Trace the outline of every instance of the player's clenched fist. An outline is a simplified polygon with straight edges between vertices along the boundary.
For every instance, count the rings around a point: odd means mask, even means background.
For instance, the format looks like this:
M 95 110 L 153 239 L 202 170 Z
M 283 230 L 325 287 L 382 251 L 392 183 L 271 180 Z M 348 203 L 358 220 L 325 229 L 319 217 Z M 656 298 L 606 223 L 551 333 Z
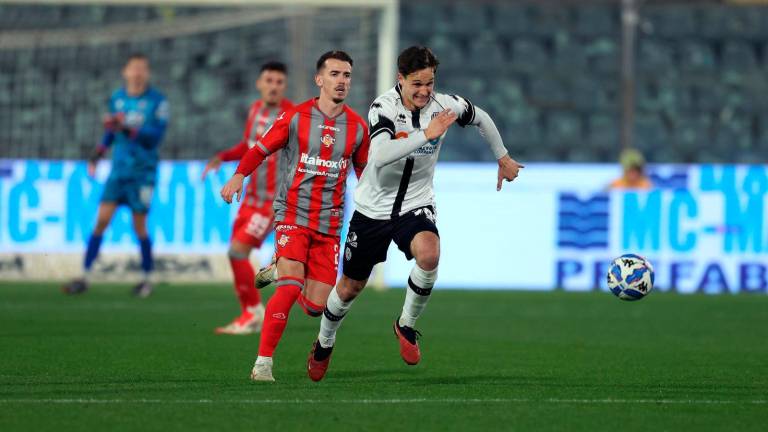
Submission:
M 457 114 L 450 109 L 446 109 L 433 118 L 424 132 L 427 139 L 432 140 L 438 138 L 444 134 L 450 125 L 454 123 L 457 119 Z
M 498 160 L 499 167 L 498 172 L 497 187 L 497 191 L 501 191 L 503 179 L 509 182 L 514 180 L 518 175 L 521 168 L 525 167 L 507 155 L 506 155 Z
M 237 193 L 237 202 L 239 202 L 242 194 L 242 190 L 244 178 L 242 174 L 237 173 L 225 184 L 220 193 L 222 197 L 227 203 L 231 203 L 233 195 Z

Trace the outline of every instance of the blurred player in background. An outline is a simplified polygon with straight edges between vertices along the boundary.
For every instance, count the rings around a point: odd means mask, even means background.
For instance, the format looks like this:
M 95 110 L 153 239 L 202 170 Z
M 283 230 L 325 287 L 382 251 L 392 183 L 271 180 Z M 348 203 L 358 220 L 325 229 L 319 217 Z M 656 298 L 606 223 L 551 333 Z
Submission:
M 622 151 L 620 157 L 619 161 L 622 166 L 623 172 L 622 176 L 609 184 L 609 189 L 651 189 L 652 183 L 645 173 L 645 158 L 638 150 L 629 148 Z
M 394 321 L 393 330 L 399 342 L 401 356 L 407 364 L 416 365 L 420 359 L 415 323 L 425 307 L 436 279 L 440 250 L 433 191 L 433 177 L 441 143 L 449 127 L 455 122 L 463 127 L 476 125 L 498 161 L 497 191 L 501 189 L 502 181 L 516 178 L 521 165 L 509 156 L 496 127 L 488 114 L 463 97 L 434 92 L 435 74 L 439 62 L 427 47 L 409 47 L 398 56 L 398 84 L 375 100 L 370 108 L 371 150 L 369 162 L 354 193 L 356 208 L 351 220 L 345 247 L 342 279 L 329 295 L 321 322 L 320 332 L 308 359 L 308 372 L 311 379 L 318 381 L 323 378 L 329 363 L 337 329 L 355 299 L 363 289 L 374 265 L 385 260 L 390 242 L 394 241 L 408 260 L 415 258 L 416 262 L 409 276 L 405 301 L 400 316 Z M 472 209 L 470 204 L 467 210 L 468 217 L 480 209 Z
M 256 169 L 246 189 L 245 197 L 239 210 L 233 228 L 228 255 L 234 278 L 235 289 L 241 306 L 241 314 L 228 325 L 216 329 L 217 334 L 247 334 L 259 332 L 263 324 L 264 310 L 259 291 L 255 286 L 255 271 L 249 259 L 252 248 L 259 248 L 267 235 L 271 232 L 274 218 L 272 203 L 279 180 L 280 167 L 279 162 L 279 152 L 275 152 L 267 158 L 265 162 Z M 287 81 L 287 69 L 284 63 L 277 62 L 268 62 L 262 66 L 255 86 L 262 97 L 251 105 L 245 127 L 242 140 L 232 147 L 215 155 L 207 164 L 202 174 L 203 180 L 209 171 L 218 170 L 222 162 L 239 160 L 255 145 L 281 112 L 293 107 L 292 103 L 284 98 Z
M 320 90 L 319 97 L 311 99 L 281 114 L 263 138 L 243 157 L 234 176 L 222 189 L 221 195 L 229 203 L 235 193 L 240 198 L 244 178 L 248 175 L 271 154 L 281 149 L 281 168 L 285 171 L 274 201 L 277 268 L 279 276 L 276 282 L 276 290 L 267 304 L 265 318 L 257 358 L 250 377 L 257 381 L 274 381 L 272 374 L 272 357 L 286 326 L 291 307 L 296 301 L 309 316 L 321 316 L 329 292 L 335 284 L 338 268 L 340 232 L 342 227 L 346 179 L 351 163 L 359 177 L 367 161 L 369 146 L 369 137 L 366 122 L 344 103 L 350 88 L 353 61 L 347 53 L 340 51 L 329 51 L 317 60 L 315 81 Z
M 104 118 L 104 135 L 88 162 L 88 174 L 94 177 L 97 163 L 112 146 L 112 169 L 106 183 L 99 207 L 96 225 L 88 242 L 84 260 L 83 275 L 63 287 L 64 293 L 77 294 L 86 292 L 92 264 L 98 256 L 104 233 L 119 205 L 127 205 L 132 212 L 133 225 L 140 247 L 143 276 L 141 282 L 134 287 L 133 293 L 140 297 L 147 297 L 152 291 L 150 275 L 153 269 L 152 244 L 147 231 L 146 222 L 157 176 L 158 150 L 167 126 L 169 111 L 168 104 L 163 94 L 149 85 L 150 67 L 148 58 L 142 54 L 133 54 L 128 59 L 122 71 L 125 85 L 114 92 L 108 102 L 108 113 Z

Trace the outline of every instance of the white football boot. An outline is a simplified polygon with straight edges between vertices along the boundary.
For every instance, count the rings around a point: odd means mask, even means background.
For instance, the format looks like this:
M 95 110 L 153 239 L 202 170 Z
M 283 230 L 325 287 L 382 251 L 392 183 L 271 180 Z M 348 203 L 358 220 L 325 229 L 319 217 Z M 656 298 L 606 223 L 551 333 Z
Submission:
M 265 359 L 257 360 L 251 372 L 250 377 L 251 380 L 255 381 L 274 382 L 275 380 L 272 374 L 272 369 L 273 363 L 271 358 L 267 358 Z
M 225 326 L 216 328 L 215 333 L 217 334 L 240 335 L 247 335 L 261 332 L 264 319 L 264 306 L 260 304 L 259 305 L 247 308 L 245 312 L 238 317 L 229 324 Z

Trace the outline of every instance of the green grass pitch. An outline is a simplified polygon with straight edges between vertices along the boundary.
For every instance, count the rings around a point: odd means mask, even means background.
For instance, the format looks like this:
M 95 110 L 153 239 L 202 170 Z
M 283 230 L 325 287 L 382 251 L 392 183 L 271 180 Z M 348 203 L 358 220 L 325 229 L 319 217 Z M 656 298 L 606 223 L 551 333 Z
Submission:
M 423 332 L 421 365 L 409 367 L 400 360 L 391 325 L 401 306 L 403 290 L 366 291 L 357 302 L 340 331 L 330 370 L 324 382 L 312 383 L 306 376 L 305 361 L 319 324 L 295 307 L 275 361 L 276 383 L 252 383 L 247 379 L 257 348 L 258 337 L 214 336 L 213 328 L 230 320 L 238 308 L 231 287 L 223 285 L 162 286 L 147 300 L 130 298 L 128 285 L 97 285 L 81 297 L 65 297 L 54 284 L 0 284 L 0 430 L 166 430 L 267 430 L 386 430 L 436 431 L 453 430 L 585 430 L 765 430 L 768 419 L 768 296 L 685 296 L 656 293 L 639 302 L 625 303 L 606 293 L 436 291 L 417 327 Z

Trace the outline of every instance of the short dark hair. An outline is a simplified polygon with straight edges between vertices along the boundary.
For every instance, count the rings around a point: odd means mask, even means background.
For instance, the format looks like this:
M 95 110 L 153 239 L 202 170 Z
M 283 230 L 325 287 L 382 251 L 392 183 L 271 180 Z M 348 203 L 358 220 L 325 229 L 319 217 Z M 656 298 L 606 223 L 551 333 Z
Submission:
M 413 72 L 427 68 L 433 68 L 436 72 L 439 62 L 435 56 L 429 48 L 422 46 L 412 46 L 402 51 L 398 57 L 397 64 L 399 73 L 405 77 Z
M 139 52 L 134 52 L 129 55 L 125 62 L 125 66 L 133 60 L 142 60 L 148 62 L 149 62 L 148 56 L 144 54 Z
M 270 61 L 263 64 L 260 69 L 260 73 L 266 71 L 275 71 L 280 72 L 287 75 L 288 70 L 287 66 L 283 63 L 278 61 Z
M 316 67 L 316 71 L 318 72 L 323 69 L 325 65 L 325 61 L 329 59 L 334 59 L 347 62 L 353 67 L 353 61 L 351 57 L 346 52 L 339 50 L 332 50 L 334 51 L 329 51 L 321 55 L 317 62 Z

